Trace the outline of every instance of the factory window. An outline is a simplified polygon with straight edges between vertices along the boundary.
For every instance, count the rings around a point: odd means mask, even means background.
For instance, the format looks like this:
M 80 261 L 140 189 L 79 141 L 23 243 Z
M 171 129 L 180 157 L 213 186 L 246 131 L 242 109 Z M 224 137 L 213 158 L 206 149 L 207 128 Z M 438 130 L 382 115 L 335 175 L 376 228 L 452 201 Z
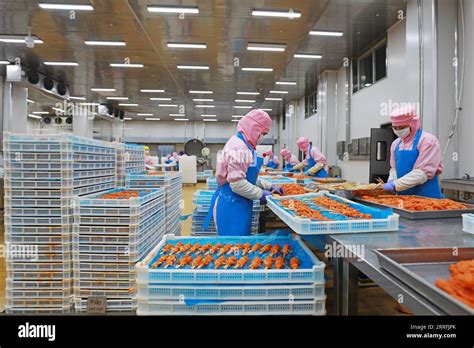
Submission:
M 357 92 L 359 90 L 358 77 L 358 61 L 357 59 L 353 59 L 352 62 L 352 79 L 353 93 Z
M 352 61 L 352 89 L 353 93 L 365 88 L 372 86 L 376 82 L 386 77 L 387 75 L 387 44 L 386 39 L 384 39 L 359 58 Z
M 286 128 L 286 107 L 283 107 L 282 114 L 282 130 L 285 130 Z
M 305 99 L 305 118 L 308 118 L 317 113 L 317 90 L 309 94 Z
M 373 55 L 372 53 L 364 57 L 359 60 L 359 72 L 360 70 L 359 77 L 360 89 L 371 86 L 373 83 Z
M 387 75 L 387 58 L 386 54 L 387 46 L 385 42 L 384 44 L 379 47 L 375 50 L 375 81 L 379 81 L 381 79 L 385 78 Z

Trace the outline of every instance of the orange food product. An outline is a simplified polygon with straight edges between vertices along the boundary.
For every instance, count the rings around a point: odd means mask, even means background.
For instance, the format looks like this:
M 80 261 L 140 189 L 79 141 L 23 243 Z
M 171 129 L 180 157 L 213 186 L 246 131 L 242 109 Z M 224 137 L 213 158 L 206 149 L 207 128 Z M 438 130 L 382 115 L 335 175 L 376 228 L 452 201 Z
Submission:
M 263 254 L 271 250 L 272 246 L 271 244 L 267 244 L 261 248 L 259 253 L 262 254 Z
M 169 243 L 170 244 L 166 244 L 163 248 L 160 253 L 168 253 L 171 249 L 173 246 L 173 245 Z
M 170 254 L 172 255 L 177 253 L 180 252 L 181 248 L 183 245 L 183 243 L 182 242 L 178 242 L 174 247 L 172 247 Z
M 200 263 L 198 267 L 200 269 L 209 265 L 215 259 L 212 256 L 208 255 L 206 255 Z
M 164 255 L 160 257 L 156 262 L 152 264 L 152 267 L 153 269 L 157 268 L 167 260 L 168 255 Z
M 168 256 L 165 262 L 165 268 L 166 268 L 173 265 L 176 261 L 176 256 L 174 255 L 168 255 Z
M 180 253 L 184 253 L 191 249 L 192 245 L 193 244 L 189 243 L 185 245 L 182 245 L 178 254 Z
M 221 256 L 215 261 L 214 266 L 214 268 L 217 269 L 221 267 L 226 264 L 227 259 L 226 258 L 225 256 Z
M 251 269 L 257 269 L 262 265 L 263 261 L 260 257 L 255 257 L 252 261 L 249 267 Z
M 308 178 L 314 179 L 314 177 L 305 175 L 303 174 L 294 174 L 291 176 L 295 179 L 310 179 Z
M 320 213 L 320 212 L 313 209 L 303 202 L 298 200 L 287 199 L 289 200 L 281 200 L 279 203 L 288 209 L 294 211 L 297 216 L 302 217 L 308 218 L 313 220 L 326 221 L 331 220 Z
M 242 244 L 238 243 L 231 247 L 231 248 L 228 252 L 228 254 L 234 253 L 235 254 L 242 248 Z
M 461 210 L 467 207 L 462 204 L 449 199 L 437 199 L 417 196 L 401 195 L 381 195 L 377 197 L 363 196 L 362 199 L 372 202 L 393 207 L 410 211 L 428 211 L 451 210 Z
M 284 258 L 280 256 L 280 257 L 275 258 L 275 268 L 278 269 L 283 269 L 285 267 L 285 263 Z
M 222 245 L 223 244 L 219 243 L 217 244 L 210 249 L 208 253 L 212 255 L 213 254 L 214 254 L 221 249 Z
M 261 243 L 257 243 L 252 247 L 251 252 L 256 252 L 262 248 L 263 246 L 263 244 Z
M 237 262 L 234 268 L 236 269 L 241 268 L 243 268 L 249 260 L 249 258 L 248 256 L 244 256 L 240 258 Z
M 196 252 L 201 246 L 199 243 L 194 244 L 190 249 L 189 248 L 188 254 L 191 254 Z
M 289 263 L 290 267 L 290 268 L 294 269 L 298 269 L 300 265 L 300 261 L 297 257 L 293 257 L 293 259 L 292 257 Z
M 269 255 L 272 256 L 276 255 L 280 250 L 280 244 L 276 244 L 271 248 L 270 253 Z
M 291 249 L 290 245 L 289 244 L 285 244 L 281 250 L 282 255 L 285 257 L 290 253 Z
M 224 268 L 228 269 L 226 268 L 233 266 L 237 263 L 237 259 L 233 256 L 232 256 L 228 258 L 226 264 Z
M 192 261 L 191 266 L 193 269 L 198 267 L 201 263 L 203 259 L 204 258 L 200 255 L 198 256 Z
M 118 192 L 104 194 L 100 196 L 97 197 L 100 199 L 128 199 L 136 197 L 139 197 L 139 192 L 137 191 L 129 190 L 126 190 Z
M 435 283 L 437 287 L 471 307 L 474 308 L 474 260 L 467 260 L 452 264 L 451 264 L 449 268 L 452 276 L 447 280 L 443 279 L 437 279 Z
M 271 256 L 267 256 L 264 260 L 264 262 L 263 262 L 266 269 L 271 269 L 273 266 L 273 258 Z
M 163 175 L 167 173 L 160 171 L 149 171 L 144 175 Z
M 249 243 L 245 243 L 242 248 L 242 253 L 243 255 L 247 255 L 250 252 L 251 248 L 251 244 Z
M 297 184 L 283 184 L 281 185 L 280 185 L 283 189 L 285 195 L 295 195 L 306 194 L 307 192 L 303 187 Z
M 199 248 L 199 252 L 201 253 L 205 253 L 212 248 L 212 244 L 208 243 L 204 245 Z
M 228 253 L 232 246 L 232 244 L 228 243 L 223 247 L 221 248 L 218 254 L 218 256 Z
M 365 214 L 360 212 L 356 209 L 351 207 L 347 204 L 342 203 L 328 197 L 319 197 L 311 199 L 313 202 L 319 205 L 327 208 L 335 212 L 348 217 L 353 218 L 368 219 L 372 219 L 372 216 L 369 214 Z
M 192 262 L 193 258 L 189 255 L 186 255 L 182 257 L 178 262 L 177 268 L 184 267 Z

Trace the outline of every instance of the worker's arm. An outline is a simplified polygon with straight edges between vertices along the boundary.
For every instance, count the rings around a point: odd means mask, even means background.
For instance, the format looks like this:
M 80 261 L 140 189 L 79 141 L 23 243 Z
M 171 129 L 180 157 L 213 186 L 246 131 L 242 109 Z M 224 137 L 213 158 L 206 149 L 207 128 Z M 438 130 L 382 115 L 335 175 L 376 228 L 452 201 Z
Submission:
M 320 171 L 320 170 L 324 168 L 324 164 L 322 163 L 318 163 L 312 167 L 308 170 L 308 174 L 313 175 Z
M 428 179 L 427 175 L 421 170 L 419 169 L 414 169 L 402 177 L 393 181 L 395 185 L 395 188 L 397 192 L 404 191 L 413 187 L 424 184 Z
M 271 190 L 273 185 L 272 184 L 262 180 L 259 178 L 257 178 L 257 186 L 264 190 Z
M 230 183 L 230 187 L 233 192 L 248 199 L 252 200 L 256 200 L 261 198 L 263 193 L 263 190 L 255 185 L 253 185 L 248 181 L 246 179 L 242 179 L 242 180 L 235 181 Z
M 389 172 L 389 175 L 388 182 L 393 181 L 396 179 L 397 179 L 397 175 L 396 170 L 395 168 L 391 168 Z

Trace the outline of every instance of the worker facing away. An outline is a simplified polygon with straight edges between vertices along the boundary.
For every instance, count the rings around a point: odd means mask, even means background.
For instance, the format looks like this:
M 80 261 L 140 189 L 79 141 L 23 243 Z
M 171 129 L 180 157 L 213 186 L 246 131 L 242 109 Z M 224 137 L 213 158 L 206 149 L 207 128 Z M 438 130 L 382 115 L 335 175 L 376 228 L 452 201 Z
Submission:
M 291 153 L 288 149 L 284 148 L 282 148 L 280 152 L 280 154 L 283 158 L 285 162 L 285 166 L 283 168 L 284 171 L 288 172 L 292 171 L 293 167 L 300 163 L 297 157 Z
M 265 162 L 265 165 L 269 168 L 273 169 L 277 169 L 279 167 L 280 163 L 278 157 L 275 155 L 274 154 L 272 150 L 270 150 L 264 153 L 265 157 L 265 159 L 269 159 Z
M 327 162 L 325 157 L 316 147 L 312 146 L 308 138 L 304 137 L 300 137 L 297 141 L 297 145 L 300 150 L 305 154 L 305 158 L 302 162 L 298 164 L 293 167 L 293 171 L 296 171 L 304 169 L 306 175 L 319 177 L 322 178 L 328 177 L 328 173 Z
M 393 131 L 399 137 L 391 144 L 391 154 L 390 161 L 391 167 L 388 181 L 384 186 L 384 190 L 396 192 L 403 195 L 416 195 L 433 198 L 443 198 L 439 183 L 439 177 L 443 169 L 441 148 L 438 139 L 433 135 L 427 132 L 422 131 L 420 125 L 420 121 L 414 109 L 401 108 L 392 112 L 391 119 Z
M 237 133 L 228 140 L 217 160 L 216 177 L 218 188 L 214 194 L 204 226 L 206 230 L 213 215 L 218 235 L 244 236 L 250 234 L 252 218 L 253 200 L 260 200 L 260 204 L 266 204 L 266 200 L 272 193 L 283 194 L 282 188 L 276 186 L 263 184 L 258 178 L 258 174 L 263 163 L 263 158 L 257 156 L 256 147 L 270 130 L 272 125 L 272 121 L 269 115 L 261 110 L 252 110 L 237 123 Z
M 145 168 L 149 170 L 154 169 L 154 163 L 153 159 L 150 155 L 150 148 L 149 146 L 145 146 Z

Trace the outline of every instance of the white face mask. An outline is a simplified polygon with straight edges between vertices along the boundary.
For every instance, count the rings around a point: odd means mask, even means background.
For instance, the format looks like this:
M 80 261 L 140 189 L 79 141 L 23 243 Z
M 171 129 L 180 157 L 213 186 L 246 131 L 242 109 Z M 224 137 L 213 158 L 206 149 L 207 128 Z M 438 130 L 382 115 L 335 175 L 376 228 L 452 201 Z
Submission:
M 261 142 L 262 142 L 264 138 L 264 134 L 261 134 L 258 139 L 257 142 L 257 144 L 261 144 Z
M 410 133 L 410 128 L 403 128 L 405 129 L 398 130 L 394 130 L 394 132 L 399 138 L 403 139 L 407 137 Z

